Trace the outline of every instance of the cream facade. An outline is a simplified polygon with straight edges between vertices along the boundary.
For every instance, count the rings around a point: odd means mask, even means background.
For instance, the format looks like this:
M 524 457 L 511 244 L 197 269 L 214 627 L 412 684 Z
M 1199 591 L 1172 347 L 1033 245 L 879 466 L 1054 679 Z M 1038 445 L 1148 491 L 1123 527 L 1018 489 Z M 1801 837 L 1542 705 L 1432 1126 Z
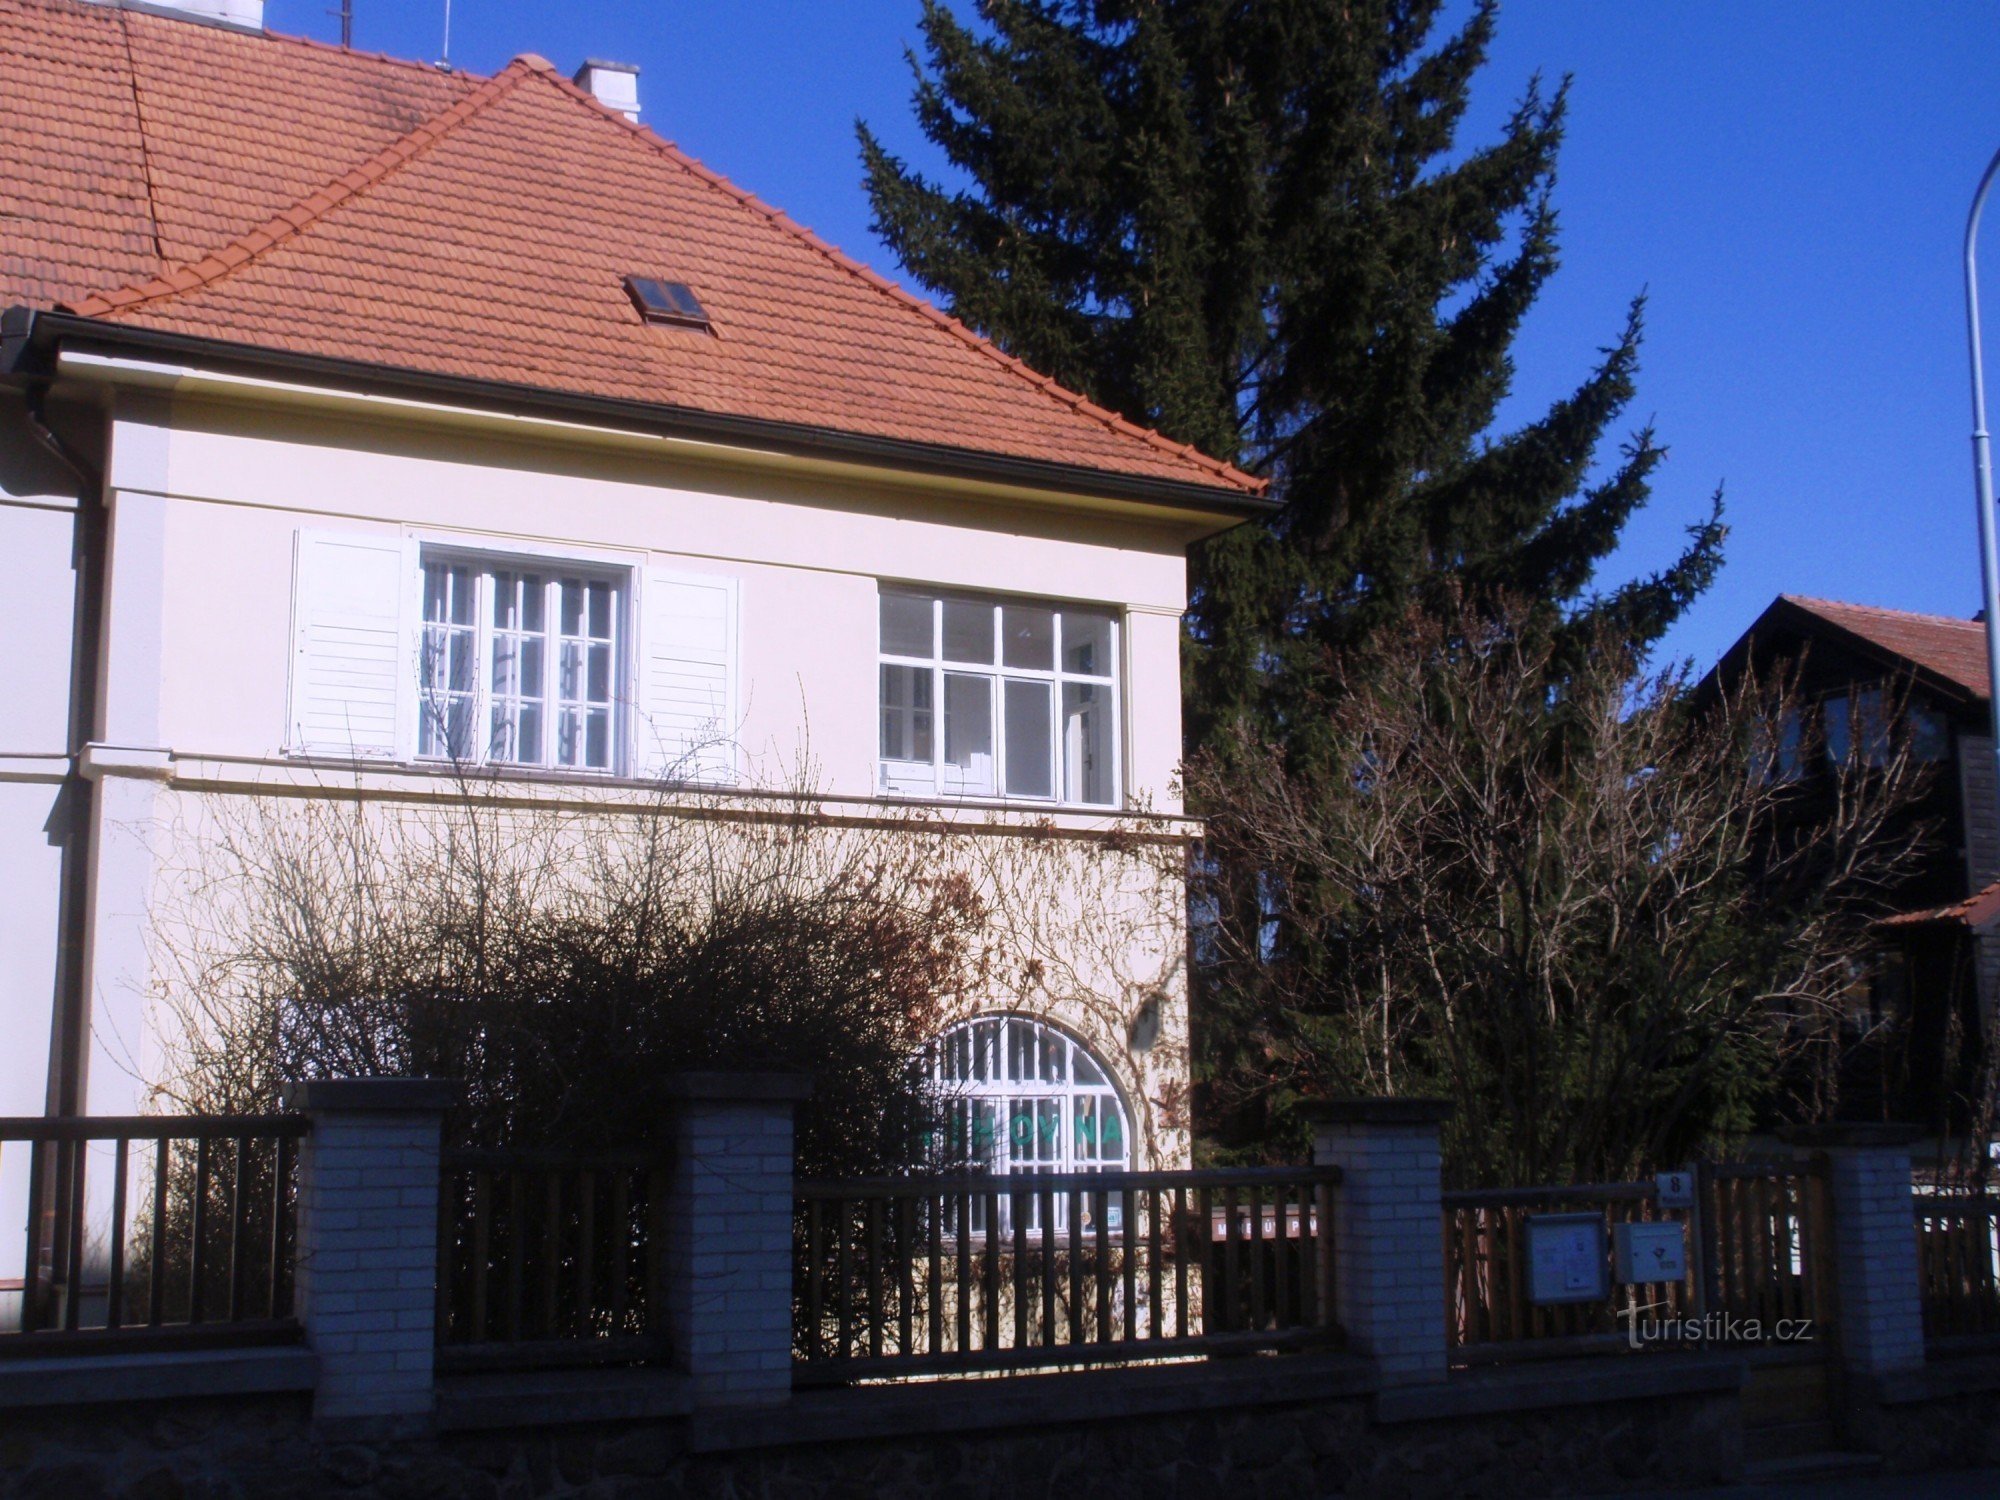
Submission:
M 1088 1059 L 1029 1065 L 1025 1093 L 1075 1093 L 1094 1068 L 1123 1111 L 1123 1158 L 1134 1166 L 1182 1165 L 1187 1155 L 1185 937 L 1175 860 L 1188 833 L 1173 783 L 1180 749 L 1179 620 L 1186 603 L 1185 548 L 1227 519 L 1150 502 L 708 442 L 106 353 L 63 353 L 47 407 L 81 473 L 65 472 L 19 405 L 0 412 L 0 542 L 23 585 L 5 594 L 15 706 L 0 753 L 8 1051 L 0 1065 L 6 1112 L 139 1113 L 161 1066 L 160 920 L 189 874 L 181 837 L 247 796 L 366 794 L 415 807 L 447 805 L 459 784 L 438 751 L 433 693 L 420 679 L 449 607 L 435 595 L 440 576 L 597 580 L 607 590 L 610 740 L 584 750 L 591 693 L 574 709 L 575 739 L 535 729 L 554 766 L 489 767 L 531 804 L 618 814 L 684 782 L 703 804 L 810 785 L 828 815 L 860 824 L 921 812 L 972 850 L 1038 846 L 1044 882 L 1016 934 L 1027 957 L 956 1007 L 961 1019 L 1014 1015 Z M 981 648 L 942 645 L 924 753 L 947 768 L 946 781 L 911 787 L 907 735 L 885 761 L 884 594 L 1008 630 L 984 676 L 949 660 Z M 105 550 L 96 597 L 77 549 L 98 473 Z M 958 1043 L 994 1049 L 985 1094 L 1022 1094 L 1002 1077 L 1011 1032 L 987 1026 Z M 83 897 L 70 926 L 76 968 L 64 975 L 64 870 Z M 1061 627 L 1075 642 L 1058 664 L 1048 643 L 1010 644 Z M 71 725 L 72 681 L 89 685 L 88 733 Z M 98 648 L 86 663 L 72 619 L 98 622 Z M 987 724 L 943 721 L 985 693 Z M 62 817 L 81 791 L 85 825 L 64 838 Z M 1088 749 L 1092 775 L 1067 772 Z M 1121 855 L 1135 834 L 1151 855 Z M 496 694 L 473 704 L 488 724 Z

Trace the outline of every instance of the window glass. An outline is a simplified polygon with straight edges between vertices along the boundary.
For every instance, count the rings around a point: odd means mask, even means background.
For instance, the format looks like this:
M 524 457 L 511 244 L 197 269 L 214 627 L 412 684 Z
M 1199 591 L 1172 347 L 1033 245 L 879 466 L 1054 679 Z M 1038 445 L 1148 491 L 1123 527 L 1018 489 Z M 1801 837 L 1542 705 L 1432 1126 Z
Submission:
M 1021 601 L 976 601 L 885 590 L 879 597 L 879 783 L 885 790 L 902 795 L 1005 796 L 1115 806 L 1120 796 L 1119 713 L 1115 617 L 1111 612 Z
M 1062 616 L 1063 636 L 1063 670 L 1068 673 L 1108 677 L 1113 673 L 1111 616 L 1105 613 L 1065 609 Z
M 1948 758 L 1950 751 L 1950 739 L 1949 730 L 1942 715 L 1934 709 L 1924 704 L 1911 704 L 1909 711 L 1910 730 L 1912 753 L 1919 761 L 1934 762 Z
M 1045 798 L 1054 796 L 1052 725 L 1052 683 L 1010 680 L 1005 683 L 1006 787 L 1007 794 Z
M 1846 696 L 1828 698 L 1822 706 L 1826 756 L 1835 767 L 1843 766 L 1848 760 L 1852 747 L 1851 721 L 1853 704 Z
M 934 655 L 933 620 L 933 601 L 928 598 L 884 593 L 880 600 L 881 652 L 886 655 L 918 657 L 928 659 Z
M 1798 780 L 1804 771 L 1804 717 L 1800 710 L 1793 708 L 1784 711 L 1780 719 L 1776 760 L 1776 775 L 1780 781 Z
M 1112 734 L 1111 688 L 1100 684 L 1072 682 L 1063 684 L 1062 718 L 1063 732 L 1064 800 L 1100 804 L 1112 802 L 1114 796 Z
M 419 754 L 478 763 L 611 770 L 615 753 L 614 719 L 622 592 L 611 579 L 559 578 L 525 569 L 427 557 L 423 566 L 424 631 L 419 660 Z
M 1026 1017 L 983 1018 L 953 1027 L 926 1051 L 927 1072 L 938 1095 L 937 1126 L 928 1144 L 938 1164 L 1002 1173 L 1117 1170 L 1130 1165 L 1129 1129 L 1121 1099 L 1104 1072 L 1080 1042 L 1054 1027 Z M 1035 1195 L 1001 1194 L 997 1202 L 1000 1229 L 1067 1230 L 1072 1205 L 1068 1194 L 1057 1194 L 1051 1206 Z M 970 1226 L 975 1233 L 997 1227 L 988 1222 L 985 1195 L 973 1195 Z M 1087 1232 L 1097 1205 L 1087 1192 L 1077 1198 Z M 1116 1201 L 1105 1206 L 1109 1227 L 1118 1227 Z M 1041 1215 L 1053 1207 L 1054 1225 L 1045 1224 Z M 1016 1227 L 1011 1217 L 1017 1210 L 1028 1216 Z
M 881 756 L 889 760 L 928 762 L 933 759 L 933 672 L 927 668 L 886 665 L 881 666 Z
M 947 600 L 943 606 L 943 656 L 949 662 L 975 664 L 992 664 L 994 660 L 995 611 L 993 605 Z
M 1862 753 L 1866 764 L 1877 767 L 1887 764 L 1890 751 L 1890 729 L 1883 692 L 1880 688 L 1864 688 L 1855 695 L 1855 721 Z
M 993 683 L 990 677 L 948 672 L 944 676 L 945 698 L 945 740 L 944 755 L 947 772 L 959 790 L 991 793 L 994 789 L 993 741 Z
M 1003 665 L 1010 667 L 1047 671 L 1053 670 L 1055 649 L 1055 611 L 1044 607 L 1008 604 L 1002 611 Z

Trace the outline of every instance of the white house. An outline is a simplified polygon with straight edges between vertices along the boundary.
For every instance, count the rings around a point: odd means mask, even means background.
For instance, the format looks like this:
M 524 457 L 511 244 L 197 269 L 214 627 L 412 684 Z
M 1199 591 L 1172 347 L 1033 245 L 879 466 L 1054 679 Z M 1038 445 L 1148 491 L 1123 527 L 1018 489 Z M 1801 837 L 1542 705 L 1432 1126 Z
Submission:
M 348 780 L 416 806 L 450 793 L 453 757 L 517 778 L 524 798 L 607 808 L 675 765 L 716 794 L 755 789 L 810 747 L 830 810 L 856 819 L 915 802 L 976 830 L 1029 820 L 1085 842 L 1121 825 L 1184 838 L 1172 780 L 1180 749 L 1178 642 L 1189 544 L 1262 510 L 1258 481 L 1067 393 L 692 160 L 640 123 L 632 70 L 591 63 L 572 81 L 530 56 L 488 79 L 262 33 L 258 4 L 114 5 L 71 0 L 0 0 L 0 305 L 6 308 L 0 374 L 0 631 L 8 690 L 0 734 L 0 996 L 11 1042 L 0 1056 L 0 1114 L 132 1111 L 144 1101 L 152 1014 L 148 922 L 165 876 L 159 839 L 200 802 Z M 1181 956 L 1166 953 L 1145 986 L 1092 997 L 978 997 L 985 1020 L 946 1050 L 998 1108 L 1025 1094 L 1063 1111 L 1116 1111 L 1132 1163 L 1178 1165 L 1186 1134 L 1172 1107 L 1186 1084 Z M 1004 1062 L 1029 1037 L 1041 1062 Z

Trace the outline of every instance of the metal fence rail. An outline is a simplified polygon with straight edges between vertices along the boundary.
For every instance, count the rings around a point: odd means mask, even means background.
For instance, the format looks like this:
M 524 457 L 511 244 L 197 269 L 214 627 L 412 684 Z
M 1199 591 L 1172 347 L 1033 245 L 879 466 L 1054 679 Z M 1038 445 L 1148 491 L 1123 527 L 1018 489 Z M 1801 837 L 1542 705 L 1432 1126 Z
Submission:
M 801 1383 L 834 1382 L 878 1375 L 1008 1369 L 1210 1353 L 1225 1349 L 1277 1349 L 1337 1341 L 1331 1230 L 1338 1169 L 1302 1167 L 1228 1171 L 953 1175 L 802 1183 L 797 1186 L 795 1349 Z
M 310 1126 L 303 1116 L 37 1117 L 0 1119 L 0 1149 L 18 1143 L 30 1149 L 26 1251 L 17 1325 L 0 1333 L 0 1354 L 167 1344 L 201 1345 L 288 1340 L 299 1335 L 291 1304 L 296 1234 L 296 1145 Z
M 646 1151 L 574 1151 L 511 1148 L 445 1151 L 442 1160 L 436 1324 L 441 1368 L 511 1367 L 640 1361 L 666 1354 L 662 1265 L 666 1167 L 658 1153 Z
M 1957 1338 L 1987 1338 L 2000 1333 L 2000 1196 L 1981 1194 L 1917 1194 L 1913 1204 L 1919 1263 L 1919 1279 L 1926 1340 L 1932 1342 Z

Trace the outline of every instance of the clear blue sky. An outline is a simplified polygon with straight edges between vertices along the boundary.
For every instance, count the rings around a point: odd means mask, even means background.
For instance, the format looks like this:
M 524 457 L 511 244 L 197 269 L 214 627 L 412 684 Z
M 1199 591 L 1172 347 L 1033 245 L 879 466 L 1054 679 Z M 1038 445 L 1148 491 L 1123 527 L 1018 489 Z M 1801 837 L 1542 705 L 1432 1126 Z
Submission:
M 2000 8 L 1967 0 L 1827 3 L 1516 0 L 1503 8 L 1495 56 L 1482 78 L 1468 140 L 1486 140 L 1531 73 L 1574 74 L 1570 134 L 1558 187 L 1566 260 L 1518 343 L 1517 419 L 1567 390 L 1617 328 L 1628 297 L 1650 290 L 1648 345 L 1634 421 L 1652 416 L 1671 451 L 1651 508 L 1635 522 L 1606 579 L 1658 565 L 1723 482 L 1733 529 L 1724 576 L 1666 643 L 1706 665 L 1781 590 L 1960 615 L 1978 607 L 1958 246 L 1971 191 L 2000 134 Z M 484 73 L 529 50 L 569 70 L 587 55 L 638 62 L 646 123 L 891 277 L 902 274 L 869 232 L 851 125 L 862 115 L 906 158 L 934 161 L 910 122 L 904 46 L 916 44 L 916 0 L 564 0 L 454 0 L 452 61 Z M 355 0 L 357 46 L 425 60 L 439 56 L 445 0 Z M 336 0 L 269 0 L 270 27 L 332 40 Z M 2000 207 L 1993 212 L 1988 287 L 1995 347 L 2000 350 Z

